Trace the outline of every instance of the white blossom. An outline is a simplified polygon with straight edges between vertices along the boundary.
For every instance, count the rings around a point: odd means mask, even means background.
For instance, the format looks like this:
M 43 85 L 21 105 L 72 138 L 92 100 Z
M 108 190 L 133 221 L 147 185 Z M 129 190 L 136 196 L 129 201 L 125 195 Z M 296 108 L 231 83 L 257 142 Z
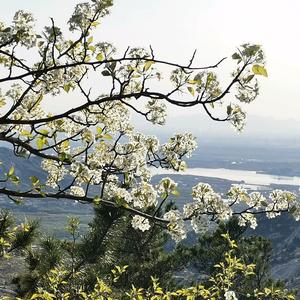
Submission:
M 293 206 L 295 203 L 297 198 L 295 194 L 288 191 L 275 189 L 277 190 L 273 190 L 270 194 L 270 198 L 271 202 L 265 208 L 267 213 L 266 214 L 268 218 L 273 218 L 280 215 L 282 211 L 288 211 L 292 205 Z
M 166 111 L 167 108 L 165 104 L 159 100 L 153 100 L 155 99 L 151 100 L 150 100 L 146 106 L 146 107 L 149 111 L 147 116 L 150 121 L 154 124 L 158 124 L 163 125 L 165 124 L 167 114 Z
M 44 170 L 48 172 L 48 176 L 47 178 L 46 185 L 51 186 L 49 187 L 55 188 L 58 186 L 58 182 L 62 180 L 67 172 L 64 166 L 63 166 L 59 163 L 56 161 L 48 159 L 44 159 L 42 162 L 41 166 Z
M 101 179 L 102 174 L 101 170 L 95 169 L 97 170 L 93 170 L 84 164 L 79 162 L 73 162 L 71 165 L 70 170 L 70 174 L 74 177 L 76 178 L 76 183 L 81 184 L 86 183 L 94 184 L 98 184 L 100 183 L 102 178 Z
M 296 221 L 300 221 L 300 202 L 295 203 L 293 206 L 292 206 L 290 210 L 292 214 Z
M 170 138 L 168 142 L 163 145 L 162 144 L 161 150 L 164 155 L 165 155 L 170 167 L 176 170 L 180 170 L 184 169 L 185 165 L 184 163 L 182 166 L 182 162 L 181 160 L 183 156 L 189 157 L 191 156 L 193 151 L 197 148 L 196 138 L 190 133 L 185 133 L 181 134 L 177 134 L 171 138 Z
M 232 200 L 233 203 L 237 203 L 245 201 L 249 198 L 249 196 L 246 189 L 239 185 L 232 185 L 227 194 L 229 200 Z
M 136 187 L 132 189 L 131 193 L 133 201 L 133 204 L 135 207 L 142 208 L 152 207 L 157 205 L 157 193 L 155 189 L 154 189 L 152 185 L 146 182 L 143 182 Z
M 110 132 L 131 132 L 133 128 L 129 121 L 130 117 L 130 113 L 128 109 L 122 102 L 118 101 L 106 101 L 108 102 L 103 102 L 97 106 L 93 106 L 90 108 L 91 112 L 95 113 L 98 122 L 104 124 Z M 101 99 L 103 97 L 99 97 L 97 100 Z
M 168 229 L 171 236 L 174 240 L 176 242 L 178 242 L 186 238 L 186 231 L 183 219 L 181 213 L 177 210 L 170 210 L 170 211 L 164 214 L 163 218 L 169 221 L 168 225 Z
M 235 104 L 230 106 L 230 109 L 228 109 L 229 114 L 228 117 L 233 126 L 239 131 L 243 130 L 243 129 L 245 125 L 246 113 L 241 109 L 242 108 L 238 105 Z
M 143 231 L 143 232 L 149 230 L 151 227 L 149 223 L 149 220 L 141 216 L 137 215 L 135 215 L 134 217 L 133 215 L 132 221 L 131 223 L 133 228 L 136 229 Z
M 168 177 L 164 177 L 166 178 L 162 178 L 156 187 L 158 191 L 158 193 L 164 193 L 169 194 L 173 192 L 177 187 L 177 183 L 175 181 Z
M 199 183 L 193 187 L 192 191 L 192 195 L 193 199 L 197 201 L 196 212 L 201 213 L 216 214 L 219 219 L 224 221 L 229 219 L 232 215 L 232 211 L 228 204 L 221 197 L 218 193 L 214 192 L 210 185 L 203 183 Z
M 69 21 L 69 25 L 70 31 L 73 31 L 77 29 L 86 30 L 88 26 L 89 26 L 94 15 L 94 13 L 93 9 L 89 3 L 85 2 L 86 3 L 81 3 L 77 4 L 73 13 Z
M 157 152 L 159 149 L 159 141 L 157 137 L 155 136 L 148 136 L 145 141 L 145 145 L 148 151 L 155 152 Z
M 71 186 L 70 189 L 70 194 L 76 196 L 83 197 L 85 196 L 85 192 L 83 188 L 79 186 Z
M 253 207 L 256 209 L 258 209 L 267 202 L 267 200 L 261 193 L 257 192 L 252 192 L 251 194 L 250 192 L 248 199 L 247 197 L 245 202 L 248 206 Z
M 115 183 L 111 182 L 110 182 L 105 185 L 105 196 L 109 199 L 116 202 L 116 203 L 120 201 L 130 204 L 132 201 L 132 197 L 130 193 L 127 189 L 117 186 Z
M 20 44 L 29 48 L 33 47 L 36 43 L 36 34 L 34 30 L 34 21 L 35 21 L 31 13 L 24 12 L 23 10 L 20 10 L 15 13 L 13 20 L 14 25 L 13 29 L 13 33 L 15 37 L 15 41 L 16 39 Z
M 225 299 L 226 300 L 238 300 L 238 299 L 234 291 L 229 291 L 231 290 L 227 291 L 226 291 L 224 295 Z
M 245 226 L 249 225 L 251 227 L 249 228 L 255 229 L 257 226 L 257 220 L 255 216 L 251 213 L 243 213 L 242 215 L 238 217 L 238 224 L 241 226 Z

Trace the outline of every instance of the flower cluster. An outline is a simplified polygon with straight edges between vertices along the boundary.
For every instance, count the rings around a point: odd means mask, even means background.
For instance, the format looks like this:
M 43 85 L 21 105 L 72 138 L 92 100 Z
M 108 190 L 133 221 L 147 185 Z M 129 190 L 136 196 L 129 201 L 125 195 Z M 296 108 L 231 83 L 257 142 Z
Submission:
M 129 121 L 130 117 L 130 113 L 128 109 L 122 102 L 118 101 L 107 101 L 99 104 L 99 106 L 95 106 L 91 107 L 91 112 L 95 115 L 96 119 L 99 123 L 103 123 L 108 129 L 111 132 L 131 132 L 133 128 Z
M 10 42 L 12 38 L 11 33 L 11 29 L 10 27 L 6 27 L 4 23 L 0 21 L 0 40 L 1 44 L 5 44 L 4 45 Z M 5 58 L 3 57 L 1 57 L 1 63 L 4 63 Z
M 222 199 L 220 194 L 216 193 L 208 184 L 199 183 L 193 187 L 192 192 L 192 196 L 195 201 L 192 205 L 188 204 L 185 205 L 184 210 L 186 215 L 191 213 L 192 215 L 196 214 L 197 215 L 202 214 L 213 215 L 211 216 L 217 215 L 219 219 L 225 221 L 229 219 L 232 215 L 232 211 L 227 203 Z
M 71 164 L 70 173 L 75 179 L 76 183 L 80 185 L 83 184 L 98 184 L 101 182 L 102 178 L 102 174 L 101 170 L 97 169 L 90 168 L 84 164 L 79 162 L 75 162 Z
M 217 229 L 217 223 L 213 221 L 206 215 L 200 215 L 196 216 L 193 216 L 191 219 L 191 224 L 192 228 L 195 232 L 195 233 L 203 235 L 209 232 L 212 233 Z
M 35 46 L 36 42 L 36 34 L 34 30 L 34 21 L 35 21 L 31 13 L 24 12 L 23 10 L 19 10 L 21 11 L 17 11 L 13 19 L 14 26 L 12 32 L 13 35 L 15 40 L 22 45 L 28 48 Z
M 110 200 L 116 203 L 116 204 L 125 206 L 131 203 L 132 201 L 132 197 L 130 193 L 127 189 L 120 187 L 115 183 L 113 182 L 109 182 L 109 183 L 105 185 L 105 198 Z
M 164 155 L 166 156 L 166 160 L 171 168 L 175 169 L 176 170 L 184 170 L 186 166 L 185 162 L 181 160 L 184 156 L 189 157 L 190 157 L 192 153 L 197 147 L 196 138 L 190 133 L 185 133 L 181 134 L 176 134 L 174 137 L 170 138 L 168 142 L 163 145 L 161 150 Z
M 177 242 L 181 241 L 181 240 L 186 238 L 186 230 L 183 218 L 181 213 L 177 210 L 170 210 L 170 211 L 164 214 L 164 219 L 169 221 L 168 225 L 168 229 L 172 238 Z
M 141 216 L 137 215 L 134 215 L 132 219 L 132 227 L 135 229 L 143 231 L 143 232 L 149 230 L 151 227 L 148 219 L 145 218 Z
M 287 211 L 292 210 L 294 216 L 297 221 L 300 217 L 297 213 L 297 209 L 299 211 L 300 204 L 298 201 L 297 203 L 297 198 L 295 194 L 288 191 L 280 190 L 276 189 L 271 192 L 270 196 L 271 202 L 266 206 L 267 216 L 269 218 L 273 218 L 280 215 L 282 211 Z
M 61 164 L 55 161 L 48 159 L 44 159 L 41 165 L 44 170 L 47 171 L 48 175 L 46 183 L 49 187 L 56 188 L 58 187 L 58 183 L 63 179 L 67 172 L 66 168 Z
M 41 75 L 41 80 L 39 84 L 40 87 L 42 87 L 45 93 L 49 93 L 54 96 L 60 94 L 63 89 L 67 91 L 71 89 L 73 90 L 77 86 L 76 82 L 80 79 L 86 70 L 86 66 L 82 66 L 78 65 L 80 66 L 75 66 L 69 69 L 66 73 L 63 68 L 59 68 L 48 72 L 42 76 Z M 58 61 L 57 64 L 59 64 Z
M 70 194 L 76 196 L 83 197 L 85 196 L 85 192 L 83 188 L 78 186 L 71 186 L 70 190 Z
M 167 117 L 166 110 L 167 108 L 165 104 L 162 102 L 158 100 L 153 100 L 155 99 L 151 100 L 147 103 L 146 108 L 148 109 L 147 118 L 154 124 L 164 125 L 166 120 L 166 115 Z
M 103 17 L 109 13 L 108 8 L 113 5 L 112 4 L 112 0 L 92 0 L 92 5 L 87 2 L 83 3 L 77 4 L 73 13 L 69 21 L 69 25 L 70 31 L 79 30 L 84 31 L 88 29 L 92 24 L 91 24 L 94 19 L 99 19 L 97 18 Z
M 168 177 L 161 179 L 158 185 L 157 184 L 157 189 L 160 194 L 164 194 L 168 195 L 175 191 L 176 191 L 177 185 L 177 183 L 170 178 Z
M 239 131 L 242 131 L 245 125 L 246 114 L 241 108 L 239 105 L 234 104 L 229 106 L 228 105 L 227 110 L 228 118 L 233 126 Z
M 238 300 L 238 299 L 234 291 L 227 290 L 229 291 L 226 291 L 224 295 L 225 299 L 226 300 Z
M 92 20 L 94 16 L 94 12 L 90 4 L 86 2 L 87 3 L 81 3 L 76 5 L 75 9 L 69 21 L 69 25 L 70 31 L 73 31 L 79 29 L 83 31 L 87 29 L 90 25 Z
M 257 220 L 255 216 L 251 213 L 244 213 L 238 217 L 239 219 L 238 223 L 240 227 L 241 226 L 245 226 L 249 225 L 251 227 L 249 228 L 255 229 L 257 226 Z
M 151 184 L 144 182 L 140 184 L 131 191 L 133 202 L 134 207 L 140 208 L 144 208 L 156 206 L 157 204 L 157 193 L 153 186 Z
M 195 77 L 194 80 L 196 83 L 196 90 L 199 94 L 203 93 L 203 97 L 209 99 L 217 97 L 221 94 L 221 91 L 220 84 L 215 73 L 211 72 L 200 72 L 202 73 L 198 73 Z
M 42 118 L 46 116 L 45 112 L 40 105 L 43 98 L 43 94 L 42 93 L 37 95 L 34 93 L 28 93 L 23 99 L 22 103 L 15 109 L 13 114 L 13 118 L 17 120 L 24 119 L 38 119 Z M 18 95 L 22 90 L 20 86 L 14 86 L 7 92 L 7 96 L 11 98 L 12 99 L 17 99 Z M 18 128 L 21 129 L 21 127 Z

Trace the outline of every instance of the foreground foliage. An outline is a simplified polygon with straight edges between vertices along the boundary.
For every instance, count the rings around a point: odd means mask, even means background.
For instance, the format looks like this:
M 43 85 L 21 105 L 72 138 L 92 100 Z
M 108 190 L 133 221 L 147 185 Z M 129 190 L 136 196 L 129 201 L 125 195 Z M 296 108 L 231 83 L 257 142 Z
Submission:
M 172 261 L 171 255 L 160 256 L 166 232 L 177 243 L 186 238 L 189 226 L 198 234 L 203 234 L 222 222 L 227 222 L 235 215 L 240 226 L 257 227 L 256 215 L 264 213 L 271 219 L 287 211 L 300 220 L 300 204 L 295 194 L 280 190 L 272 191 L 268 197 L 258 192 L 249 193 L 240 186 L 233 186 L 228 192 L 225 199 L 209 185 L 200 182 L 191 189 L 192 200 L 180 209 L 173 205 L 174 198 L 179 194 L 180 188 L 171 178 L 164 178 L 155 185 L 152 179 L 154 167 L 182 171 L 187 167 L 184 158 L 191 156 L 197 146 L 196 139 L 191 133 L 177 133 L 162 145 L 156 136 L 147 136 L 135 129 L 130 115 L 137 114 L 152 124 L 165 125 L 168 105 L 201 108 L 213 121 L 230 122 L 239 132 L 244 128 L 246 115 L 241 106 L 255 100 L 259 92 L 258 76 L 267 76 L 263 51 L 259 45 L 242 44 L 231 57 L 233 69 L 229 82 L 221 84 L 215 71 L 225 60 L 206 66 L 194 66 L 196 51 L 186 65 L 157 58 L 152 48 L 128 48 L 121 55 L 110 43 L 94 41 L 93 33 L 114 3 L 110 0 L 93 0 L 77 5 L 68 22 L 69 31 L 66 35 L 53 21 L 39 34 L 35 33 L 33 15 L 24 11 L 17 11 L 11 24 L 0 23 L 0 65 L 2 70 L 0 80 L 0 141 L 13 149 L 15 155 L 40 161 L 39 174 L 46 174 L 46 179 L 42 176 L 25 176 L 16 166 L 2 167 L 0 178 L 0 194 L 18 204 L 29 198 L 42 202 L 50 198 L 81 202 L 95 206 L 95 216 L 89 234 L 78 244 L 78 220 L 71 218 L 68 230 L 72 237 L 71 241 L 43 240 L 38 250 L 31 249 L 27 254 L 30 275 L 28 285 L 40 291 L 32 298 L 51 299 L 143 299 L 194 298 L 235 300 L 237 295 L 231 288 L 234 278 L 251 276 L 255 267 L 235 256 L 236 243 L 225 236 L 231 248 L 225 253 L 224 260 L 214 266 L 220 271 L 211 277 L 208 285 L 198 285 L 178 290 L 172 288 L 169 276 L 161 277 L 165 268 L 154 266 L 156 262 L 163 265 Z M 1 255 L 5 256 L 32 237 L 36 225 L 27 223 L 15 228 L 7 222 L 0 241 Z M 250 292 L 253 299 L 293 299 L 280 289 L 269 288 Z M 140 253 L 145 277 L 137 278 L 129 270 L 134 267 L 134 253 Z M 117 266 L 124 261 L 122 251 L 127 251 L 128 270 Z M 126 236 L 135 239 L 134 245 L 142 246 L 140 252 L 133 249 Z M 58 111 L 52 107 L 57 97 L 62 105 Z M 130 279 L 122 283 L 122 277 L 129 273 Z M 161 281 L 151 279 L 150 275 L 158 275 Z M 136 283 L 136 289 L 127 285 Z M 100 85 L 95 85 L 94 77 Z
M 47 278 L 42 287 L 38 287 L 36 293 L 29 297 L 21 298 L 24 299 L 43 299 L 47 300 L 62 299 L 102 299 L 112 300 L 123 299 L 133 299 L 137 300 L 150 299 L 212 299 L 218 299 L 233 300 L 237 299 L 241 296 L 250 299 L 278 299 L 294 300 L 295 296 L 289 292 L 273 286 L 261 290 L 255 289 L 251 293 L 243 294 L 243 292 L 236 292 L 232 290 L 233 282 L 238 278 L 241 280 L 254 275 L 255 264 L 247 264 L 240 258 L 236 256 L 238 246 L 234 240 L 231 240 L 228 234 L 223 234 L 222 237 L 229 246 L 229 250 L 225 253 L 222 261 L 213 266 L 216 270 L 216 274 L 207 280 L 208 284 L 198 284 L 194 286 L 169 291 L 160 286 L 159 279 L 151 277 L 152 284 L 147 288 L 140 288 L 133 285 L 129 290 L 120 290 L 116 285 L 122 276 L 126 275 L 127 269 L 131 266 L 116 266 L 106 278 L 97 278 L 97 281 L 91 292 L 85 291 L 80 284 L 76 284 L 76 278 L 80 278 L 81 272 L 74 273 L 70 279 L 68 271 L 60 267 L 53 269 L 47 273 Z M 3 300 L 9 299 L 9 297 L 4 297 Z
M 238 220 L 232 220 L 226 224 L 222 224 L 213 235 L 201 236 L 195 245 L 189 246 L 182 244 L 171 250 L 165 250 L 168 240 L 162 228 L 156 228 L 151 237 L 146 238 L 130 226 L 130 220 L 126 219 L 119 220 L 118 229 L 114 227 L 110 234 L 104 232 L 107 224 L 110 220 L 107 215 L 105 222 L 104 210 L 101 218 L 95 218 L 98 223 L 97 232 L 94 231 L 95 225 L 91 224 L 91 230 L 83 237 L 79 237 L 79 219 L 70 217 L 66 230 L 70 233 L 70 239 L 64 240 L 59 240 L 52 237 L 43 237 L 39 243 L 34 240 L 34 247 L 25 239 L 18 241 L 19 248 L 11 248 L 11 252 L 20 252 L 21 248 L 28 266 L 24 273 L 18 274 L 14 281 L 18 286 L 19 299 L 67 299 L 195 299 L 223 299 L 227 291 L 225 299 L 234 299 L 229 295 L 235 295 L 239 300 L 250 299 L 293 299 L 293 293 L 285 288 L 284 284 L 275 282 L 271 279 L 269 271 L 270 245 L 268 241 L 258 237 L 243 237 L 243 229 L 238 226 Z M 199 270 L 192 279 L 185 278 L 184 272 L 181 277 L 173 276 L 191 267 Z M 15 231 L 15 226 L 7 227 L 3 235 L 7 236 L 10 230 Z M 230 239 L 230 235 L 239 241 L 239 248 L 235 241 Z M 23 223 L 21 228 L 29 228 L 30 221 L 25 227 Z M 1 227 L 6 223 L 6 219 L 2 219 Z M 12 225 L 13 218 L 9 216 Z M 6 255 L 2 258 L 9 259 Z M 36 228 L 30 231 L 35 232 Z

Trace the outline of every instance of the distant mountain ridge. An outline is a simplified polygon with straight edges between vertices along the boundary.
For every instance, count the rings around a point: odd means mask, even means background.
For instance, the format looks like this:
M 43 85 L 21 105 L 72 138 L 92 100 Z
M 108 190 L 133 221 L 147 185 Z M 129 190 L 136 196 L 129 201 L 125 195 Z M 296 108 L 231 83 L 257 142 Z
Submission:
M 193 113 L 177 116 L 168 115 L 166 124 L 165 126 L 153 125 L 149 122 L 145 122 L 141 117 L 134 116 L 132 121 L 136 124 L 136 128 L 142 132 L 150 134 L 154 134 L 165 138 L 177 132 L 184 132 L 189 131 L 198 137 L 198 141 L 205 144 L 214 144 L 218 143 L 223 146 L 235 147 L 235 146 L 248 144 L 250 146 L 271 146 L 292 148 L 296 148 L 300 149 L 300 121 L 292 120 L 278 120 L 268 117 L 248 116 L 246 120 L 246 125 L 243 131 L 239 133 L 227 122 L 217 122 L 212 120 L 207 116 L 200 113 Z
M 273 270 L 274 275 L 278 278 L 284 278 L 289 282 L 289 286 L 300 288 L 300 223 L 295 221 L 289 215 L 283 215 L 282 217 L 271 220 L 263 218 L 259 223 L 258 229 L 249 233 L 254 234 L 262 235 L 271 239 L 274 243 Z M 24 205 L 17 206 L 6 198 L 0 195 L 0 207 L 4 207 L 12 209 L 19 217 L 24 216 L 45 218 L 45 222 L 44 226 L 51 228 L 57 233 L 65 227 L 67 215 L 78 215 L 83 221 L 85 227 L 93 215 L 92 207 L 88 205 L 80 205 L 79 203 L 64 201 L 42 199 L 38 200 L 26 201 Z M 13 151 L 7 148 L 0 147 L 0 160 L 2 161 L 1 170 L 8 170 L 11 165 L 15 166 L 16 174 L 24 178 L 28 178 L 33 175 L 45 180 L 47 175 L 40 167 L 41 159 L 34 157 L 29 159 L 19 158 L 14 155 Z M 208 155 L 203 158 L 202 154 L 197 152 L 193 159 L 189 164 L 206 164 L 211 167 L 214 162 L 214 167 L 221 166 L 226 163 L 230 164 L 230 158 L 236 157 L 238 153 L 230 153 L 230 148 L 225 147 L 222 154 L 222 148 L 212 148 Z M 200 180 L 212 184 L 218 192 L 225 192 L 232 182 L 225 180 L 206 178 L 200 178 L 197 176 L 186 176 L 176 175 L 176 181 L 179 182 L 182 191 L 182 195 L 189 195 L 191 187 Z M 190 197 L 185 198 L 178 197 L 177 203 L 181 205 Z M 297 155 L 297 149 L 294 160 L 289 166 L 300 162 Z M 29 185 L 29 180 L 25 180 L 20 189 Z M 276 160 L 276 157 L 280 156 L 280 150 L 275 153 L 272 159 Z M 273 166 L 271 161 L 268 165 Z M 252 164 L 254 168 L 258 165 Z M 255 155 L 255 150 L 251 155 Z M 240 147 L 240 156 L 242 151 Z M 280 168 L 276 170 L 280 172 Z M 247 152 L 245 157 L 248 157 Z M 159 180 L 156 177 L 155 181 Z

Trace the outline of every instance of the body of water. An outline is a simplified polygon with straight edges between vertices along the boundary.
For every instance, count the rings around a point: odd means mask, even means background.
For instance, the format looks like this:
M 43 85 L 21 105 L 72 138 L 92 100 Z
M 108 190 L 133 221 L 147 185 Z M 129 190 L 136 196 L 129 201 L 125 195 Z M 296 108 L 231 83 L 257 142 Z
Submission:
M 152 175 L 169 175 L 173 174 L 199 176 L 217 178 L 224 179 L 232 181 L 241 181 L 247 184 L 256 185 L 262 185 L 264 186 L 272 184 L 291 185 L 296 186 L 300 186 L 300 177 L 280 176 L 273 175 L 261 173 L 255 171 L 243 170 L 236 170 L 221 168 L 211 169 L 213 168 L 188 168 L 185 172 L 176 172 L 171 170 L 163 169 L 152 169 Z

